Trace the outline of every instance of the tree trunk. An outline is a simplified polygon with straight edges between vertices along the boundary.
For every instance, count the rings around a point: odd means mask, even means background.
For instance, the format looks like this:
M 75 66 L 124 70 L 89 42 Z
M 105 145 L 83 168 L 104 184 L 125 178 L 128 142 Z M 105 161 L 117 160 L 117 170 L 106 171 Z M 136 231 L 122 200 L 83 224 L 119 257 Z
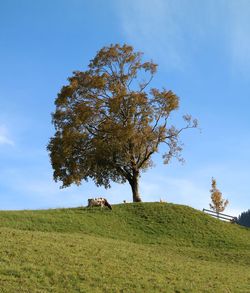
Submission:
M 139 172 L 134 172 L 133 177 L 130 181 L 129 179 L 129 183 L 131 187 L 133 196 L 133 202 L 141 202 L 141 199 L 139 193 Z

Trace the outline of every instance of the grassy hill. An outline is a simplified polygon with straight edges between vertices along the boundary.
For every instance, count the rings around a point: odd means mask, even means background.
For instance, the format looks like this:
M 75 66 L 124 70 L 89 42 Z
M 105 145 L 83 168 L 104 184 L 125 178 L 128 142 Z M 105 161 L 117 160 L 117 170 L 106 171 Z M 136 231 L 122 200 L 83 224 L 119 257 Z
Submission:
M 132 204 L 115 205 L 112 210 L 95 208 L 91 209 L 82 208 L 28 211 L 0 211 L 0 292 L 134 292 L 240 292 L 245 293 L 250 292 L 250 229 L 227 223 L 222 222 L 189 207 L 163 203 L 138 203 Z

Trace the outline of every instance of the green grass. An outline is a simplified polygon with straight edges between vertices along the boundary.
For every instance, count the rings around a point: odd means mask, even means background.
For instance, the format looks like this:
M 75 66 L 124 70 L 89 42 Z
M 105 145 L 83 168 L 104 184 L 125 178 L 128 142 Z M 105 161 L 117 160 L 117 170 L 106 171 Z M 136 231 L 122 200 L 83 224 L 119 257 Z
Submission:
M 222 222 L 189 207 L 171 204 L 159 203 L 118 204 L 113 206 L 113 210 L 95 208 L 91 209 L 82 208 L 30 211 L 0 211 L 0 292 L 133 292 L 240 292 L 245 293 L 250 292 L 250 229 L 233 224 Z

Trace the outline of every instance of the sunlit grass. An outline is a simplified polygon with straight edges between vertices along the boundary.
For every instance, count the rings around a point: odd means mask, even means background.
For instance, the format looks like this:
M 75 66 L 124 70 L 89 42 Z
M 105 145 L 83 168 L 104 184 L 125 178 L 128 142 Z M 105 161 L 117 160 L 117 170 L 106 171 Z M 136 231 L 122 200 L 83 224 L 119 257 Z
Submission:
M 169 204 L 157 203 L 114 205 L 113 211 L 96 209 L 89 210 L 85 208 L 35 211 L 0 212 L 0 292 L 250 292 L 250 229 L 246 229 L 233 224 L 223 223 L 191 208 Z

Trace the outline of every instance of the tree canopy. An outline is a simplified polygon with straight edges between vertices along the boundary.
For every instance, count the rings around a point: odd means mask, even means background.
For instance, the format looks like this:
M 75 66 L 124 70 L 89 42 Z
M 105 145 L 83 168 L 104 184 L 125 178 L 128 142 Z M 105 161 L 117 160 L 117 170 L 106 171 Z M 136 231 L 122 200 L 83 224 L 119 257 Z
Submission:
M 223 212 L 228 204 L 229 204 L 229 201 L 222 198 L 222 194 L 218 188 L 217 187 L 216 179 L 212 178 L 212 187 L 210 191 L 211 193 L 211 199 L 212 203 L 210 203 L 210 208 L 214 210 L 217 213 Z
M 181 129 L 169 124 L 169 119 L 173 111 L 177 110 L 179 106 L 179 97 L 170 90 L 164 89 L 148 88 L 157 70 L 157 65 L 151 61 L 142 61 L 142 52 L 135 52 L 132 46 L 115 44 L 101 49 L 90 63 L 86 71 L 75 71 L 72 76 L 68 78 L 69 84 L 62 87 L 55 101 L 56 109 L 52 115 L 55 128 L 55 135 L 51 138 L 47 148 L 49 152 L 54 173 L 54 179 L 63 182 L 62 187 L 66 187 L 74 183 L 79 185 L 83 180 L 92 179 L 99 186 L 110 187 L 111 181 L 121 183 L 128 181 L 132 189 L 133 201 L 141 201 L 138 188 L 140 172 L 146 170 L 152 166 L 152 155 L 159 150 L 159 145 L 164 144 L 166 148 L 162 158 L 166 165 L 173 156 L 182 161 L 181 152 L 183 147 L 178 137 L 183 130 L 197 127 L 197 120 L 188 115 L 183 116 L 185 124 Z
M 250 227 L 250 208 L 248 211 L 242 212 L 239 216 L 237 220 L 237 223 L 243 226 Z

